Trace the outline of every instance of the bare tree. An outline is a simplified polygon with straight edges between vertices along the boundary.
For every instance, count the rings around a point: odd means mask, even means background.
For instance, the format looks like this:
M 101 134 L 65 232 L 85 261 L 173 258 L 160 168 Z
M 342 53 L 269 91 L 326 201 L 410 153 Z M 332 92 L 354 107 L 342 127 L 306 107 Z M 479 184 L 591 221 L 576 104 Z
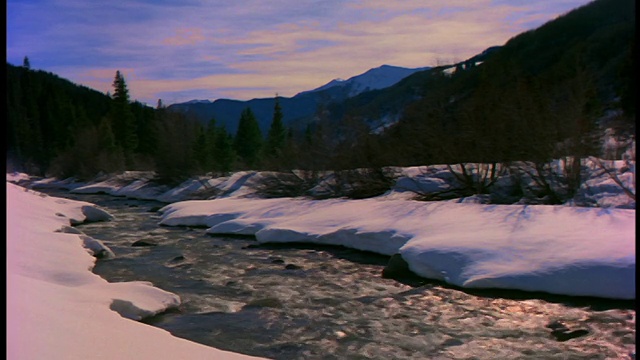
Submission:
M 624 165 L 620 171 L 631 171 L 632 176 L 632 180 L 626 185 L 618 175 L 618 170 L 613 166 L 607 166 L 601 159 L 594 157 L 589 158 L 596 166 L 601 171 L 594 176 L 599 176 L 605 174 L 616 183 L 625 194 L 631 199 L 635 201 L 636 199 L 635 176 L 635 151 L 633 151 L 631 157 L 627 157 L 623 159 Z

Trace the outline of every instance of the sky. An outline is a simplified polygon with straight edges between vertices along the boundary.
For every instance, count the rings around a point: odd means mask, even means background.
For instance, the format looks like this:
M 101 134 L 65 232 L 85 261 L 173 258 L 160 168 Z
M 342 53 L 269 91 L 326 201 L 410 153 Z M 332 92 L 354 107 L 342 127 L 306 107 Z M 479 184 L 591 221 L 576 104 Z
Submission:
M 7 0 L 7 63 L 20 66 L 27 56 L 32 69 L 43 70 L 105 93 L 111 91 L 116 70 L 123 74 L 132 99 L 154 106 L 160 98 L 165 105 L 193 100 L 228 98 L 242 100 L 279 96 L 291 97 L 299 92 L 317 88 L 336 78 L 346 79 L 384 64 L 412 68 L 449 64 L 465 60 L 494 45 L 501 45 L 517 34 L 537 27 L 575 8 L 587 4 L 588 0 L 397 0 L 280 0 L 266 1 L 256 0 L 234 1 L 210 0 L 131 0 L 115 2 L 92 0 Z

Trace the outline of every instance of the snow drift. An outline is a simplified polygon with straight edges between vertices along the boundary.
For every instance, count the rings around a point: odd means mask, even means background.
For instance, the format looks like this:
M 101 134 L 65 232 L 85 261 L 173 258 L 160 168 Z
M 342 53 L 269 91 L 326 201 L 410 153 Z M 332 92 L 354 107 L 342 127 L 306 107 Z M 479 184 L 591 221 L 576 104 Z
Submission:
M 569 295 L 624 299 L 635 299 L 635 210 L 538 205 L 487 205 L 451 202 L 424 202 L 378 198 L 362 200 L 324 200 L 227 198 L 223 199 L 178 202 L 163 207 L 161 225 L 206 226 L 209 233 L 221 234 L 254 235 L 260 243 L 304 242 L 337 245 L 388 255 L 399 253 L 412 271 L 421 276 L 468 288 L 501 288 Z

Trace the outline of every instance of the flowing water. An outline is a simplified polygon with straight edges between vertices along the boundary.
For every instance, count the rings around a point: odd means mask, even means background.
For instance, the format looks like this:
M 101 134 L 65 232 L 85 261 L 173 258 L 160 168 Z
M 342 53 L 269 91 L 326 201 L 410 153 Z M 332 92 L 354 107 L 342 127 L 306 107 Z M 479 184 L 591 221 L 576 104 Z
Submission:
M 116 217 L 112 222 L 86 224 L 77 227 L 85 233 L 102 241 L 114 251 L 116 259 L 98 260 L 93 271 L 111 282 L 139 280 L 149 281 L 159 288 L 178 294 L 183 302 L 179 308 L 146 320 L 148 324 L 165 329 L 176 336 L 225 350 L 279 359 L 635 359 L 635 317 L 634 302 L 599 302 L 593 299 L 551 298 L 516 292 L 469 292 L 428 281 L 401 282 L 380 276 L 388 257 L 341 248 L 296 245 L 280 246 L 259 245 L 251 238 L 208 236 L 202 228 L 158 227 L 159 216 L 155 211 L 162 203 L 119 198 L 103 195 L 74 195 L 58 191 L 45 191 L 53 195 L 97 203 Z M 143 241 L 152 246 L 131 246 L 137 241 Z

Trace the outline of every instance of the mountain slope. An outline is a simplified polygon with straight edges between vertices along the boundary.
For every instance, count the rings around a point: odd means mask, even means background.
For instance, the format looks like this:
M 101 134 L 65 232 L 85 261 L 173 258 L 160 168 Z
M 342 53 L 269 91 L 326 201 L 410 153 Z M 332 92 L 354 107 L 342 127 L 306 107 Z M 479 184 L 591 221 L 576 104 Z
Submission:
M 382 140 L 397 152 L 388 163 L 408 165 L 436 162 L 535 160 L 543 162 L 554 157 L 599 155 L 604 128 L 600 120 L 608 112 L 623 109 L 624 99 L 633 94 L 633 71 L 635 39 L 635 3 L 631 0 L 595 0 L 535 29 L 518 35 L 490 54 L 481 65 L 448 74 L 435 71 L 413 74 L 394 86 L 379 91 L 376 101 L 356 103 L 361 95 L 347 100 L 335 113 L 364 118 L 371 122 L 386 115 L 373 106 L 392 102 L 397 93 L 416 99 L 409 105 L 391 110 L 398 112 L 400 121 Z M 627 112 L 620 121 L 633 121 L 633 113 Z
M 411 74 L 429 68 L 421 68 L 411 69 L 387 65 L 383 65 L 377 68 L 371 69 L 364 73 L 345 80 L 334 80 L 316 89 L 299 93 L 290 98 L 280 97 L 279 100 L 284 116 L 283 120 L 286 125 L 305 123 L 314 117 L 320 106 L 326 105 L 330 102 L 340 101 L 367 91 L 391 86 Z M 231 134 L 236 132 L 241 112 L 248 107 L 252 109 L 262 131 L 266 134 L 272 120 L 275 98 L 262 98 L 245 101 L 226 99 L 221 99 L 211 102 L 204 100 L 196 100 L 170 105 L 169 110 L 181 112 L 193 117 L 206 124 L 214 117 L 218 125 L 223 125 Z
M 501 46 L 491 46 L 479 54 L 459 63 L 430 68 L 426 68 L 422 71 L 417 71 L 399 81 L 395 84 L 385 88 L 364 92 L 348 98 L 331 102 L 326 109 L 327 117 L 335 121 L 346 118 L 356 118 L 364 120 L 371 128 L 377 131 L 394 123 L 399 120 L 405 107 L 409 104 L 421 98 L 429 91 L 437 86 L 438 78 L 433 76 L 458 68 L 463 69 L 470 69 L 483 62 L 499 50 Z

